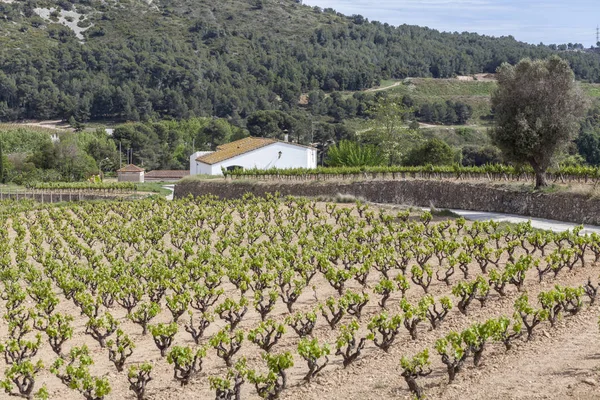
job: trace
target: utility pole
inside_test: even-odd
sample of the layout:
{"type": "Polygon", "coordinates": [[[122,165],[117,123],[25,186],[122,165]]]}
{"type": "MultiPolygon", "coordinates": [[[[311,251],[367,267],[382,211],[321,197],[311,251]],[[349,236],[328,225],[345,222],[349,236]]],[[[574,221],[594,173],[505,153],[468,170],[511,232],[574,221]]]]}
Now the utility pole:
{"type": "Polygon", "coordinates": [[[123,168],[122,167],[122,152],[121,141],[119,141],[119,169],[123,168]]]}

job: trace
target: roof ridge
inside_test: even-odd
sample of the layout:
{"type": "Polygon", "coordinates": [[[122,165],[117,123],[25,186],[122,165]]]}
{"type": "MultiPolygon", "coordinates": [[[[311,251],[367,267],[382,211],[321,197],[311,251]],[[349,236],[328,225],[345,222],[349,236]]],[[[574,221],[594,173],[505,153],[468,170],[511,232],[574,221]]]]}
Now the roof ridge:
{"type": "Polygon", "coordinates": [[[137,166],[131,163],[119,169],[117,172],[144,172],[144,169],[137,166]]]}

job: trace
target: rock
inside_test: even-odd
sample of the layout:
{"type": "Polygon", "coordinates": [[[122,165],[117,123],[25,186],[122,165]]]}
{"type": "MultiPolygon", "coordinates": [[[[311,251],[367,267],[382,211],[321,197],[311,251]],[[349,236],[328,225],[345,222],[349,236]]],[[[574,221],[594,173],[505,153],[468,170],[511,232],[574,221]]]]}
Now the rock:
{"type": "Polygon", "coordinates": [[[551,338],[551,335],[545,330],[542,331],[542,332],[544,336],[548,337],[546,338],[551,338]]]}
{"type": "Polygon", "coordinates": [[[594,379],[588,378],[582,380],[582,383],[584,383],[591,386],[596,386],[597,384],[597,383],[594,379]]]}

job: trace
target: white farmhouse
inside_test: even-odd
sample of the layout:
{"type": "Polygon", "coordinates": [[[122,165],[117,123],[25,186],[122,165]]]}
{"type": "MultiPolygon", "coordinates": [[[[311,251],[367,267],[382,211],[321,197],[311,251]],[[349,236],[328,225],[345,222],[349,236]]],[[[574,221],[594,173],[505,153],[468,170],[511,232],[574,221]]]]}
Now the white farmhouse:
{"type": "Polygon", "coordinates": [[[195,152],[190,158],[190,175],[204,174],[209,175],[222,175],[222,169],[231,170],[238,168],[249,169],[267,169],[276,168],[280,169],[293,168],[317,168],[317,149],[315,148],[268,138],[249,137],[219,146],[215,152],[195,152]]]}

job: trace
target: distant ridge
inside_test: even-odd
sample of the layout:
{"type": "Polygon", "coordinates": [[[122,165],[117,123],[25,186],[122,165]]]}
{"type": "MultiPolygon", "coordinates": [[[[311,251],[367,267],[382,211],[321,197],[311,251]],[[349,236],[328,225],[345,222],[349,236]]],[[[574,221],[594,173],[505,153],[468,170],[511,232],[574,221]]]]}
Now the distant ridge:
{"type": "MultiPolygon", "coordinates": [[[[330,9],[305,6],[294,0],[188,0],[74,1],[34,0],[27,2],[8,2],[0,1],[0,122],[27,119],[68,119],[71,115],[78,121],[98,119],[144,120],[149,118],[204,116],[226,117],[240,125],[254,111],[273,109],[287,111],[303,106],[298,104],[301,95],[313,91],[363,90],[378,85],[382,79],[413,77],[449,77],[493,72],[503,62],[514,63],[524,57],[541,58],[558,53],[548,47],[523,44],[510,37],[493,38],[472,33],[441,33],[432,29],[406,25],[396,27],[368,20],[361,16],[344,16],[330,9]]],[[[569,61],[579,79],[600,83],[600,55],[585,52],[557,52],[569,61]]]]}

